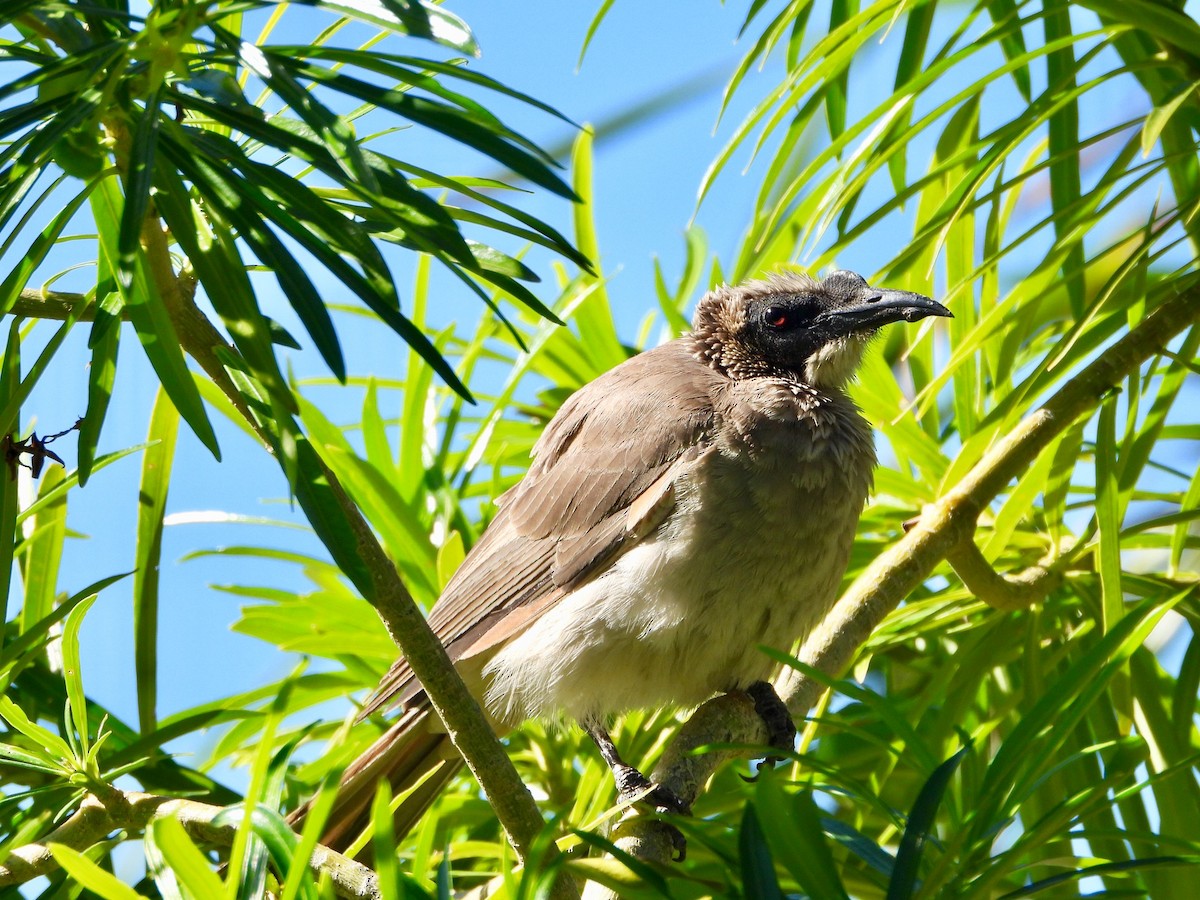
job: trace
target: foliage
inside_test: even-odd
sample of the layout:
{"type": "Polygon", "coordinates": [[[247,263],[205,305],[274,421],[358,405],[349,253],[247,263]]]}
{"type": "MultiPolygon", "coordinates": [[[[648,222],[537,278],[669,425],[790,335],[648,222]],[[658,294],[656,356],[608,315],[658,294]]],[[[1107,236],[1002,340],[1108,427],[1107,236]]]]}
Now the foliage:
{"type": "MultiPolygon", "coordinates": [[[[43,838],[91,796],[113,811],[112,781],[130,775],[144,792],[226,807],[228,867],[218,874],[196,847],[215,840],[185,815],[122,819],[146,847],[146,896],[257,896],[268,878],[288,897],[321,893],[303,865],[316,825],[296,839],[278,815],[329,782],[382,725],[321,722],[319,705],[373,685],[395,651],[367,604],[369,579],[326,519],[328,479],[345,487],[417,600],[428,605],[482,529],[492,499],[518,479],[539,429],[570,392],[637,349],[619,340],[602,278],[581,256],[596,257],[588,135],[577,141],[569,189],[537,150],[447,83],[502,93],[507,88],[443,61],[335,45],[351,24],[471,44],[464,25],[442,9],[395,1],[378,6],[314,3],[344,16],[306,46],[242,42],[253,4],[159,4],[144,21],[118,6],[9,4],[8,55],[25,67],[3,90],[0,210],[8,247],[28,247],[0,287],[4,308],[39,315],[22,288],[61,250],[63,230],[87,200],[97,229],[95,282],[61,327],[92,317],[91,395],[76,471],[49,467],[32,502],[3,478],[1,550],[18,563],[21,590],[0,655],[5,852],[43,838]],[[312,587],[297,593],[270,583],[228,587],[247,603],[233,628],[324,664],[217,703],[156,719],[156,568],[164,513],[178,419],[211,444],[204,400],[272,445],[329,558],[241,545],[196,552],[294,565],[312,587]],[[138,725],[122,722],[88,699],[78,665],[80,621],[112,577],[75,591],[57,564],[81,484],[115,457],[93,456],[126,314],[163,384],[145,445],[137,542],[138,725]],[[573,242],[491,194],[497,184],[440,175],[384,154],[352,129],[382,112],[430,127],[469,145],[544,189],[581,199],[573,242]],[[393,385],[347,369],[328,308],[301,273],[315,259],[410,345],[406,377],[393,385]],[[247,258],[267,266],[333,374],[363,391],[356,422],[317,405],[318,385],[284,378],[271,341],[287,340],[262,313],[247,258]],[[428,334],[432,260],[475,285],[488,305],[475,327],[428,334]],[[527,293],[525,263],[462,237],[466,224],[555,250],[565,258],[553,299],[527,293]],[[235,346],[214,353],[182,301],[162,292],[193,277],[235,346]],[[162,282],[146,217],[159,214],[187,262],[178,281],[162,282]],[[422,253],[405,314],[381,244],[422,253]],[[221,736],[203,763],[173,758],[163,745],[207,728],[221,736]],[[249,790],[232,792],[216,773],[231,764],[246,767],[249,790]],[[63,209],[35,236],[31,208],[63,209]],[[421,191],[445,187],[462,205],[421,191]],[[186,371],[182,347],[205,373],[186,371]]],[[[1196,370],[1200,336],[1194,324],[1058,436],[999,497],[986,497],[973,543],[1000,573],[1047,567],[1040,593],[1016,610],[988,607],[944,564],[858,650],[850,676],[799,668],[832,688],[809,718],[794,764],[745,782],[737,765],[721,768],[687,822],[688,860],[666,871],[623,855],[603,837],[613,799],[610,777],[576,732],[531,722],[508,740],[509,752],[549,821],[542,843],[560,835],[567,867],[632,896],[815,897],[1190,896],[1200,852],[1192,825],[1200,816],[1197,607],[1196,370]]],[[[885,461],[860,528],[847,585],[931,502],[957,491],[981,459],[1073,374],[1174,296],[1196,287],[1200,26],[1177,4],[1147,1],[752,2],[742,29],[748,48],[725,97],[749,90],[752,67],[769,59],[775,82],[736,126],[700,188],[701,201],[734,161],[750,158],[758,192],[739,247],[723,258],[691,229],[685,271],[656,281],[664,332],[684,327],[683,311],[710,283],[747,278],[800,259],[819,269],[871,246],[880,283],[936,294],[956,312],[947,329],[897,330],[869,356],[854,396],[877,428],[885,461]],[[858,80],[876,53],[889,73],[890,92],[858,80]]],[[[520,869],[476,784],[463,777],[442,795],[418,831],[398,839],[400,866],[391,866],[387,828],[374,837],[384,896],[433,896],[488,881],[507,896],[534,896],[545,877],[531,859],[520,869]]],[[[86,855],[60,841],[46,896],[73,880],[102,897],[133,896],[107,870],[117,838],[104,830],[86,855]]],[[[8,429],[60,338],[23,374],[20,357],[31,332],[14,316],[0,384],[8,429]]],[[[631,760],[654,761],[680,722],[663,710],[627,716],[616,739],[631,760]]]]}

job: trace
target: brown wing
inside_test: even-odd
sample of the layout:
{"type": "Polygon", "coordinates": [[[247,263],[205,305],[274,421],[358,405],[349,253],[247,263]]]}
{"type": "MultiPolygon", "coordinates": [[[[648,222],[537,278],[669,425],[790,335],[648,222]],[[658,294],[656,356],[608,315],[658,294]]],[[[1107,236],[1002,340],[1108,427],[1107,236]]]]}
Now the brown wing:
{"type": "MultiPolygon", "coordinates": [[[[429,622],[454,661],[481,652],[508,637],[653,530],[672,506],[674,479],[706,448],[713,421],[712,396],[721,376],[692,356],[686,337],[640,354],[581,388],[560,408],[533,449],[534,461],[524,479],[498,500],[499,512],[457,571],[429,615],[429,622]]],[[[403,658],[391,668],[363,709],[363,715],[415,698],[420,689],[403,658]]]]}

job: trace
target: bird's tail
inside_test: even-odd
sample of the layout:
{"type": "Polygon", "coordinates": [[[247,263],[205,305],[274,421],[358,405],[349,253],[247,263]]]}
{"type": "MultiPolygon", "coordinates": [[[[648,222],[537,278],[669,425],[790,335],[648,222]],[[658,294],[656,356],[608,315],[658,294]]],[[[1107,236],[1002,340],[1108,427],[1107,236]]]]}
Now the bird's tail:
{"type": "MultiPolygon", "coordinates": [[[[414,827],[461,766],[462,761],[428,707],[407,709],[394,724],[350,765],[342,776],[335,803],[325,826],[321,843],[340,852],[350,846],[370,824],[371,808],[378,781],[385,779],[390,782],[393,796],[412,790],[398,805],[393,813],[395,833],[397,840],[414,827]]],[[[311,802],[303,805],[289,816],[289,824],[298,829],[309,811],[311,802]]]]}

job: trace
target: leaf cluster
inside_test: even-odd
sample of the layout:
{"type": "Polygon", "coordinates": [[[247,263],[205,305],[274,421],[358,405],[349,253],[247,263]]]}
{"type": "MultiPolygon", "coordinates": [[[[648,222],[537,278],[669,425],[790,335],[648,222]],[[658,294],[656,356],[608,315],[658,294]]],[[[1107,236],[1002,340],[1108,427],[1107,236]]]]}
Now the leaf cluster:
{"type": "MultiPolygon", "coordinates": [[[[853,395],[878,430],[883,458],[845,580],[850,586],[926,505],[961,490],[976,465],[1036,412],[1041,401],[1153,312],[1196,286],[1200,28],[1177,4],[990,0],[971,3],[752,1],[741,32],[748,48],[726,94],[750,90],[749,71],[766,60],[777,79],[733,129],[700,190],[700,200],[736,159],[749,158],[758,192],[738,248],[722,257],[691,227],[682,273],[655,272],[657,310],[630,344],[619,339],[606,292],[592,212],[590,135],[577,141],[568,188],[533,147],[447,83],[520,96],[448,62],[335,47],[334,36],[369,21],[359,4],[319,3],[345,17],[308,45],[238,40],[256,6],[164,5],[143,22],[122,11],[60,7],[13,6],[29,65],[82,80],[68,91],[46,76],[4,94],[54,111],[40,129],[5,105],[7,224],[21,203],[46,204],[32,189],[68,135],[101,163],[68,175],[86,186],[3,283],[10,307],[86,198],[97,215],[98,272],[91,349],[97,398],[112,370],[124,308],[137,334],[189,343],[153,272],[144,220],[152,203],[231,338],[202,377],[159,357],[160,394],[141,453],[143,506],[137,534],[137,728],[110,714],[85,693],[78,668],[78,621],[112,576],[79,590],[58,565],[79,483],[120,455],[81,457],[78,471],[46,475],[33,502],[0,489],[0,549],[18,564],[21,601],[0,654],[4,701],[5,850],[39,840],[123,774],[147,792],[254,810],[224,820],[232,839],[158,820],[143,829],[148,871],[140,896],[327,894],[305,866],[338,771],[386,725],[324,719],[329,702],[371,688],[395,652],[369,607],[376,575],[339,524],[335,485],[353,502],[416,600],[428,606],[487,523],[491,501],[519,478],[540,428],[573,390],[647,344],[685,328],[684,310],[704,288],[803,261],[817,269],[871,249],[878,282],[939,295],[956,313],[947,329],[896,330],[869,353],[853,395]],[[328,557],[241,542],[192,554],[292,565],[308,585],[300,591],[235,576],[219,588],[244,600],[235,629],[308,660],[274,684],[157,719],[156,575],[179,416],[204,433],[190,391],[273,446],[328,557]],[[458,139],[543,189],[580,199],[571,241],[491,196],[491,184],[434,174],[368,148],[351,127],[380,111],[458,139]],[[411,340],[402,379],[389,383],[344,365],[327,304],[308,289],[295,246],[326,268],[387,328],[411,340]],[[325,381],[286,382],[271,345],[281,334],[258,308],[250,259],[269,267],[334,377],[362,394],[354,415],[318,404],[325,381]],[[524,264],[466,241],[467,224],[560,251],[566,262],[541,302],[521,293],[524,264]],[[487,303],[477,324],[434,333],[427,324],[434,261],[473,283],[487,303]],[[404,314],[381,242],[421,252],[404,314]],[[212,729],[217,737],[206,760],[174,759],[167,742],[212,729]],[[280,815],[316,795],[305,833],[292,836],[280,815]],[[861,69],[882,53],[891,88],[862,82],[861,69]],[[152,22],[171,53],[142,54],[152,22]],[[245,792],[221,783],[231,765],[247,773],[245,792]],[[75,109],[89,95],[110,118],[75,109]],[[462,201],[433,201],[430,186],[462,201]],[[502,315],[505,296],[525,304],[502,315]]],[[[414,833],[393,835],[381,791],[369,841],[381,896],[448,896],[452,887],[512,897],[540,896],[556,866],[629,897],[848,897],[1191,896],[1197,862],[1200,659],[1197,552],[1196,395],[1200,333],[1193,322],[1033,456],[1020,476],[981,502],[971,541],[986,565],[1005,575],[1040,566],[1053,576],[1021,609],[994,609],[946,562],[859,648],[849,673],[822,672],[785,653],[780,662],[828,686],[789,764],[748,783],[739,764],[720,769],[687,822],[688,860],[665,870],[622,849],[608,772],[575,731],[530,722],[506,746],[550,823],[521,867],[473,779],[452,782],[414,833]]],[[[104,870],[121,835],[82,854],[59,842],[47,897],[81,885],[106,898],[133,894],[104,870]]],[[[651,769],[681,724],[675,711],[628,715],[615,735],[626,756],[651,769]]],[[[471,45],[443,9],[389,2],[372,8],[371,26],[471,45]]],[[[0,401],[14,415],[58,346],[52,341],[22,377],[22,330],[14,322],[0,380],[0,401]]]]}

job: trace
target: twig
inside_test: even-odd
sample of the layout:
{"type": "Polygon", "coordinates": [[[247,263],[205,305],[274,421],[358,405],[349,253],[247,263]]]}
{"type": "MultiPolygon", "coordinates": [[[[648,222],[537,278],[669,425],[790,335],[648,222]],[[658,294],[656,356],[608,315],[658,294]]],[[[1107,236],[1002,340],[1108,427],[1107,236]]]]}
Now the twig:
{"type": "Polygon", "coordinates": [[[966,539],[946,552],[946,559],[965,586],[980,600],[998,610],[1009,611],[1025,608],[1042,601],[1063,581],[1063,573],[1047,564],[1039,563],[1014,574],[1003,574],[994,569],[972,539],[966,539]]]}
{"type": "MultiPolygon", "coordinates": [[[[77,317],[77,321],[93,321],[95,317],[95,305],[90,305],[90,298],[83,294],[32,289],[22,289],[9,314],[16,316],[64,321],[80,306],[85,305],[84,309],[77,317]]],[[[128,318],[127,314],[122,317],[128,318]]]]}
{"type": "MultiPolygon", "coordinates": [[[[997,572],[979,549],[972,534],[947,551],[946,559],[965,586],[976,598],[1000,611],[1011,611],[1028,607],[1045,599],[1063,580],[1062,572],[1051,566],[1052,558],[1029,567],[1014,575],[997,572]]],[[[921,520],[917,517],[903,523],[904,532],[908,532],[921,520]]]]}

